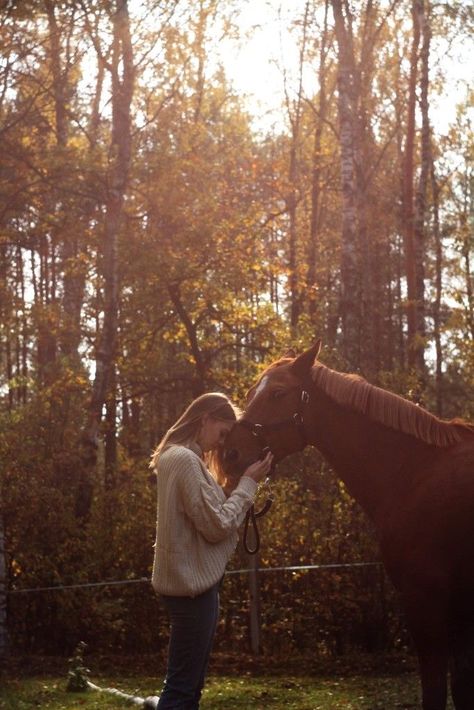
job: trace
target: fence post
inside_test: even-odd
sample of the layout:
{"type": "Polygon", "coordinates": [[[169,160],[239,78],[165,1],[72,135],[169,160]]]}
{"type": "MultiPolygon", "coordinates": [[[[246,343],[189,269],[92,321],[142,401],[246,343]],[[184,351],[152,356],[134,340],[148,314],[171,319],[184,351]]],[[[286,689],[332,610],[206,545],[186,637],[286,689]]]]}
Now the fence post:
{"type": "Polygon", "coordinates": [[[7,583],[6,574],[6,564],[5,541],[2,506],[1,505],[1,490],[0,493],[0,664],[7,654],[7,642],[8,638],[7,633],[7,612],[6,597],[7,591],[6,587],[7,583]]]}
{"type": "Polygon", "coordinates": [[[258,571],[259,569],[259,557],[258,553],[254,555],[248,555],[249,579],[250,625],[250,645],[252,654],[258,655],[260,651],[260,600],[259,577],[258,571]]]}

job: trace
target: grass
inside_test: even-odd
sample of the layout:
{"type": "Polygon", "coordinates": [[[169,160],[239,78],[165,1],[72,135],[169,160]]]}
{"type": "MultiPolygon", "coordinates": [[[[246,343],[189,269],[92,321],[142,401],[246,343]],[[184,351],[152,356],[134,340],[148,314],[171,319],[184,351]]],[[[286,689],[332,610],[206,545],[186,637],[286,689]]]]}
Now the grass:
{"type": "MultiPolygon", "coordinates": [[[[229,675],[229,664],[225,672],[218,667],[209,677],[201,704],[202,710],[413,710],[420,707],[420,695],[418,678],[413,666],[392,668],[382,665],[372,670],[362,663],[356,672],[353,664],[349,667],[331,667],[311,670],[308,666],[297,669],[293,666],[287,674],[282,667],[272,669],[274,674],[269,673],[270,664],[268,658],[264,668],[232,667],[233,675],[229,675]]],[[[37,667],[32,674],[10,673],[0,683],[0,710],[29,710],[41,708],[45,710],[93,710],[120,709],[138,707],[110,694],[91,691],[84,693],[66,693],[66,674],[39,672],[37,667]]],[[[107,670],[104,674],[90,676],[91,680],[102,688],[115,687],[126,693],[144,696],[155,693],[162,677],[151,675],[149,667],[146,673],[129,669],[124,672],[107,670]]]]}
{"type": "Polygon", "coordinates": [[[204,697],[202,705],[203,710],[220,710],[226,708],[234,710],[268,710],[281,710],[285,709],[300,710],[389,710],[418,707],[418,691],[416,678],[362,678],[358,677],[340,678],[265,678],[260,677],[247,680],[241,679],[222,679],[210,685],[204,697]]]}
{"type": "MultiPolygon", "coordinates": [[[[417,679],[414,675],[400,677],[343,677],[339,678],[281,677],[210,677],[201,702],[202,710],[282,710],[394,710],[419,707],[417,679]]],[[[91,691],[87,693],[66,693],[64,679],[50,679],[32,678],[9,681],[0,689],[0,709],[5,710],[26,710],[34,708],[42,708],[50,710],[71,710],[75,708],[86,710],[104,710],[108,708],[118,708],[135,707],[109,694],[91,691]]],[[[153,678],[101,678],[100,687],[118,687],[126,693],[153,694],[156,684],[153,678]]]]}

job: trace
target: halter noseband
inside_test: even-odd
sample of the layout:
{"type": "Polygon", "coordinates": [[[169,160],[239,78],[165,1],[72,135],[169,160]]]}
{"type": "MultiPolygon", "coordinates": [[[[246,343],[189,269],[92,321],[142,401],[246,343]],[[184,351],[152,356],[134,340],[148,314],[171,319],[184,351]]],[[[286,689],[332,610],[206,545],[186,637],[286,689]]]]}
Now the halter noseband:
{"type": "MultiPolygon", "coordinates": [[[[309,376],[303,383],[298,410],[290,417],[271,424],[266,425],[249,421],[242,418],[237,422],[250,431],[256,438],[262,449],[262,459],[271,449],[265,436],[265,432],[274,431],[292,426],[295,426],[301,440],[301,450],[305,448],[308,442],[304,428],[304,423],[303,414],[304,408],[310,401],[309,388],[308,384],[312,384],[312,380],[309,376]]],[[[245,549],[248,554],[256,554],[260,547],[260,537],[257,524],[257,519],[265,515],[271,508],[273,501],[273,496],[271,491],[264,505],[260,511],[256,512],[253,504],[247,512],[245,519],[243,538],[243,544],[245,549]],[[251,549],[248,543],[248,530],[250,525],[252,526],[255,539],[255,545],[251,549]]],[[[277,465],[273,462],[270,471],[264,483],[268,485],[277,465]]]]}

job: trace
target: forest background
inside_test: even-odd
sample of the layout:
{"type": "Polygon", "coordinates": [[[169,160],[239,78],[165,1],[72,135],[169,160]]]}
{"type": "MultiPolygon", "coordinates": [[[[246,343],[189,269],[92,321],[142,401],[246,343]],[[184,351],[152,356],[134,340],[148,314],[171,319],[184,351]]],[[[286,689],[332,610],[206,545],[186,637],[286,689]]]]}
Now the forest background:
{"type": "MultiPolygon", "coordinates": [[[[231,80],[241,47],[257,35],[257,26],[245,38],[240,19],[253,6],[241,0],[3,0],[0,18],[0,585],[0,653],[69,653],[81,639],[94,650],[156,651],[165,645],[165,623],[147,583],[27,593],[20,590],[150,577],[153,550],[156,495],[148,465],[151,450],[192,397],[206,390],[223,390],[242,405],[246,389],[263,367],[289,346],[304,347],[320,336],[324,343],[321,360],[338,370],[359,372],[371,382],[411,398],[441,416],[474,418],[474,305],[472,263],[474,206],[472,88],[453,86],[457,62],[468,57],[474,14],[469,2],[416,0],[309,0],[299,3],[256,3],[280,29],[279,47],[293,47],[291,62],[284,51],[270,67],[279,80],[272,95],[282,100],[270,118],[241,94],[231,80]]],[[[378,566],[270,573],[260,576],[261,650],[268,653],[313,650],[329,655],[355,647],[369,650],[403,648],[408,643],[393,591],[378,566]]],[[[316,452],[309,451],[281,464],[276,506],[262,528],[261,566],[377,562],[377,547],[365,518],[316,452]]],[[[246,648],[249,607],[246,575],[234,574],[224,582],[220,648],[246,648]]],[[[235,570],[249,565],[241,550],[233,561],[235,570]]]]}

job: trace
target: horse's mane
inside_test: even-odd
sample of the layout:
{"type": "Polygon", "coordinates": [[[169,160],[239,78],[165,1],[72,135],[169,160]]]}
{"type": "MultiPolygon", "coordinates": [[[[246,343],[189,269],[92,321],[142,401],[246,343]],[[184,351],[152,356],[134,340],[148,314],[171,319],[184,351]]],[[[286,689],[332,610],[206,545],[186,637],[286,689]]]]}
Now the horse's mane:
{"type": "Polygon", "coordinates": [[[423,408],[391,392],[370,384],[359,375],[340,373],[318,363],[312,369],[314,382],[334,401],[355,411],[365,414],[372,420],[391,428],[414,436],[429,444],[441,447],[449,446],[462,440],[469,433],[474,436],[474,427],[460,420],[443,421],[423,408]]]}

